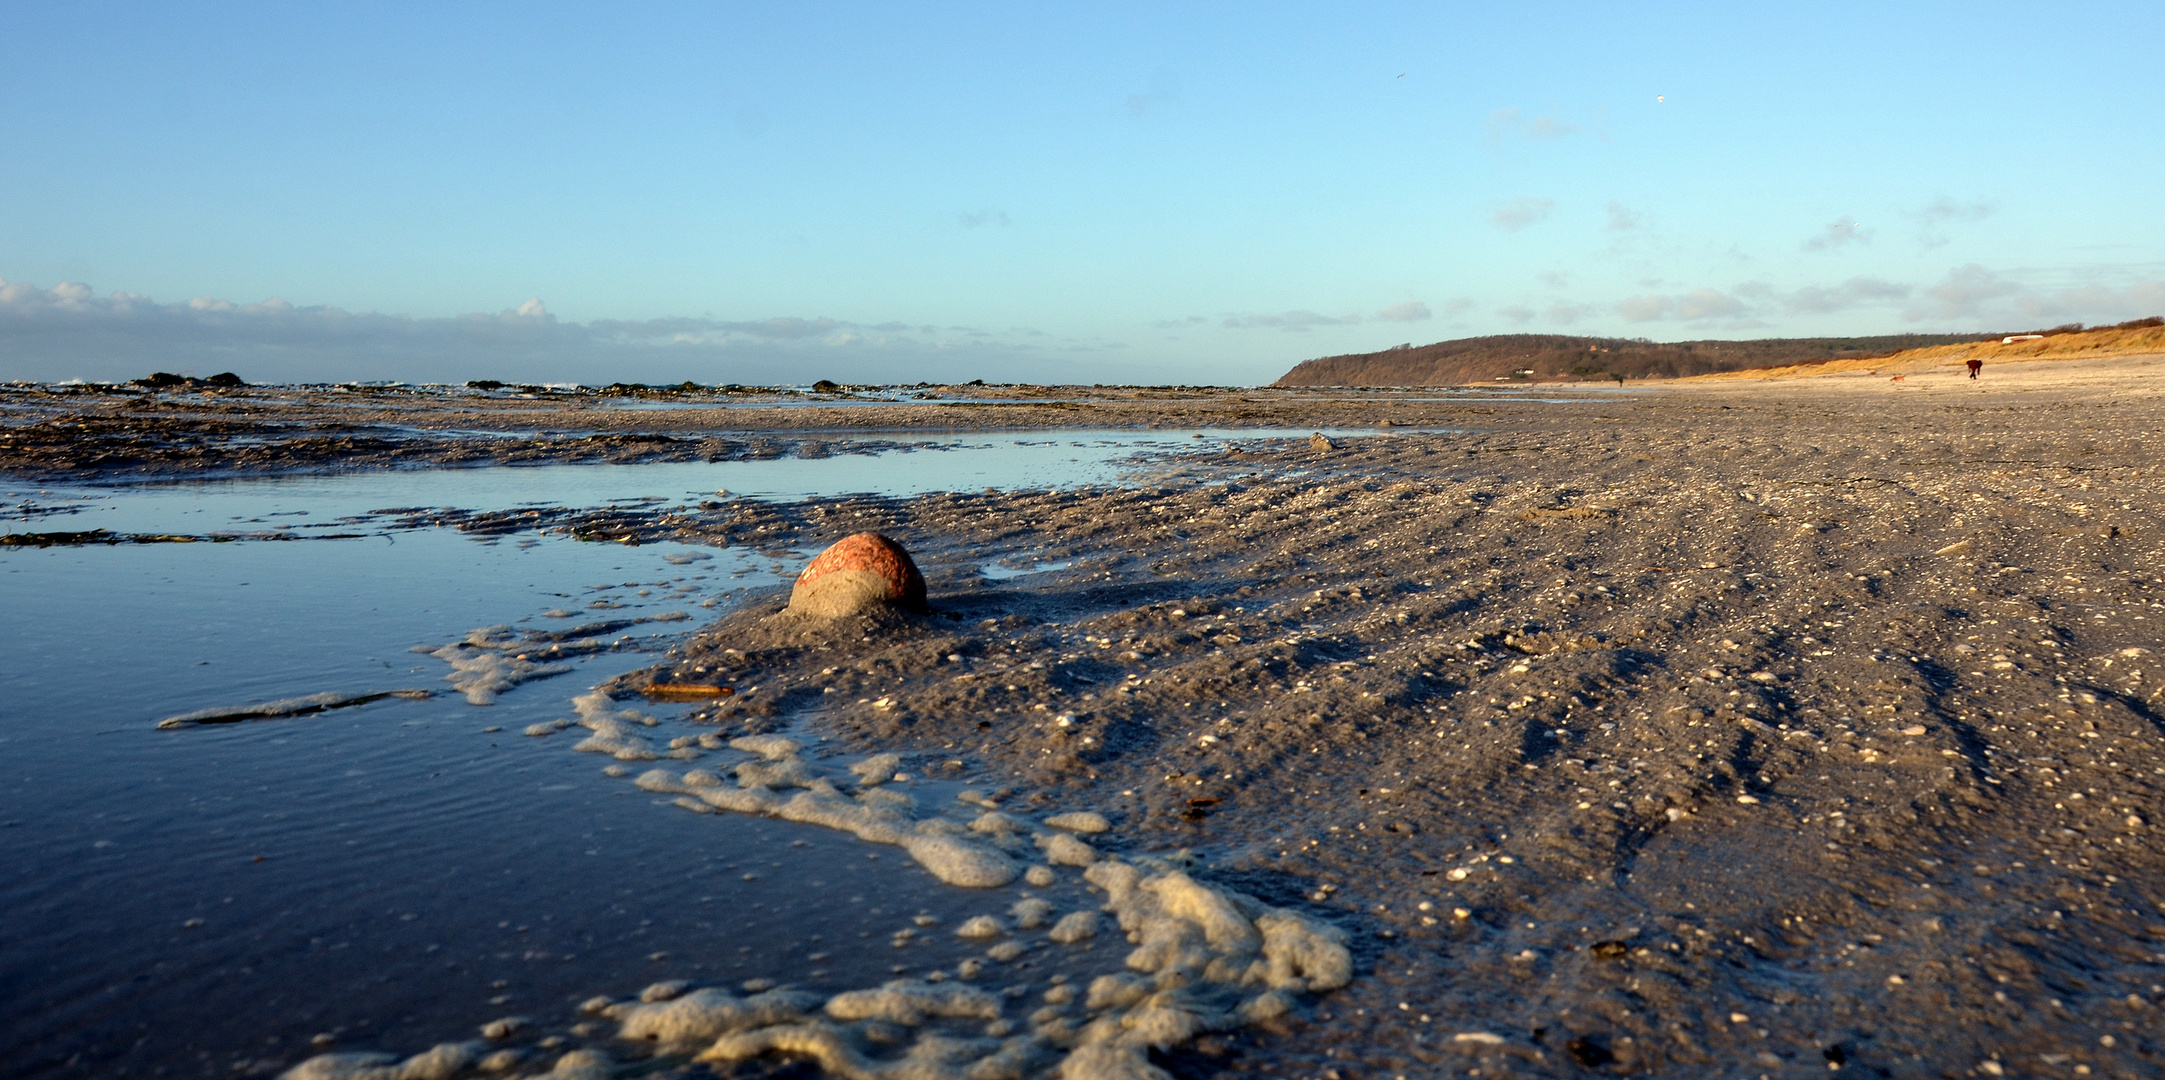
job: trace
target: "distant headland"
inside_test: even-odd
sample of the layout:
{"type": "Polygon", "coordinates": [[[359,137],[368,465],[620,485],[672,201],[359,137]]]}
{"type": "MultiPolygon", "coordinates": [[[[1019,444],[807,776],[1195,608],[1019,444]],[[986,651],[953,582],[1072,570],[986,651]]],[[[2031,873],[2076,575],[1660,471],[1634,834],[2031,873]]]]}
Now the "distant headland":
{"type": "Polygon", "coordinates": [[[2026,358],[2165,351],[2165,318],[2154,317],[2090,330],[2076,323],[2038,331],[1959,334],[1903,334],[1878,336],[1660,342],[1636,339],[1537,334],[1496,335],[1452,340],[1421,346],[1404,345],[1376,352],[1323,357],[1302,362],[1272,384],[1278,386],[1424,386],[1600,380],[1671,379],[1732,373],[1813,374],[1816,365],[1838,364],[1842,367],[1910,359],[1952,361],[1955,353],[1990,345],[1991,352],[2026,358]]]}

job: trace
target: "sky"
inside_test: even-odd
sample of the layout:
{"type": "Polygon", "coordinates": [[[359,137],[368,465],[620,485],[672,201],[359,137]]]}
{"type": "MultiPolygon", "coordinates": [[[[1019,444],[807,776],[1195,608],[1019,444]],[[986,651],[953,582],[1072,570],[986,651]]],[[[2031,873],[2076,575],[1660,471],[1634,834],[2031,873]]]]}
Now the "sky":
{"type": "Polygon", "coordinates": [[[2165,5],[2151,4],[792,4],[102,4],[17,1],[0,13],[0,379],[64,380],[232,370],[253,381],[904,382],[1263,383],[1310,357],[1514,331],[1683,339],[2007,330],[2165,314],[2165,67],[2155,62],[2165,5]]]}

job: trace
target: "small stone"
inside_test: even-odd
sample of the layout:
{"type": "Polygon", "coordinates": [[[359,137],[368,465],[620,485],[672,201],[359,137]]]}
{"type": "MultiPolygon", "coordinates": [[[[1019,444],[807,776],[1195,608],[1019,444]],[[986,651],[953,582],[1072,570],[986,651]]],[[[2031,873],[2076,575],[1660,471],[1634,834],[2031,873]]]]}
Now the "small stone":
{"type": "Polygon", "coordinates": [[[989,915],[978,915],[967,920],[957,928],[956,935],[965,939],[980,940],[999,936],[1005,933],[1005,928],[997,918],[989,915]]]}
{"type": "Polygon", "coordinates": [[[1069,944],[1089,939],[1098,931],[1099,921],[1097,913],[1089,911],[1076,911],[1062,917],[1048,933],[1048,937],[1056,943],[1069,944]]]}
{"type": "Polygon", "coordinates": [[[528,1025],[529,1021],[525,1017],[513,1016],[498,1019],[483,1025],[479,1030],[483,1037],[491,1041],[500,1041],[510,1038],[528,1025]]]}
{"type": "Polygon", "coordinates": [[[1088,844],[1067,833],[1054,833],[1041,839],[1040,844],[1049,862],[1059,866],[1088,867],[1098,860],[1098,853],[1088,844]]]}
{"type": "Polygon", "coordinates": [[[1023,929],[1037,929],[1050,917],[1054,909],[1052,904],[1042,899],[1028,898],[1016,902],[1010,909],[1010,915],[1015,918],[1017,925],[1023,929]]]}
{"type": "Polygon", "coordinates": [[[1044,820],[1049,827],[1085,834],[1096,834],[1109,831],[1111,827],[1109,820],[1101,814],[1085,811],[1077,811],[1055,815],[1044,820]]]}

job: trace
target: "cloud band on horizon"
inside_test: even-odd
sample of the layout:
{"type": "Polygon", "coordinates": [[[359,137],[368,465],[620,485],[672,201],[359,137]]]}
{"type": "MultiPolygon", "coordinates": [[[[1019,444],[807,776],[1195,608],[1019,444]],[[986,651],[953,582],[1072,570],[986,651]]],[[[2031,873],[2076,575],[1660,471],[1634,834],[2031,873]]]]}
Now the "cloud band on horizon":
{"type": "Polygon", "coordinates": [[[165,369],[202,374],[224,370],[277,381],[459,381],[483,377],[525,381],[592,381],[595,369],[617,367],[625,380],[802,381],[800,376],[908,381],[952,377],[1001,377],[1002,369],[1019,361],[1060,366],[1062,352],[1120,349],[1117,343],[1063,342],[1040,333],[786,316],[751,320],[674,317],[641,320],[597,319],[582,323],[558,320],[537,297],[493,314],[422,317],[353,312],[327,305],[298,306],[277,298],[247,305],[206,297],[165,304],[128,291],[99,296],[88,285],[65,281],[51,288],[0,280],[0,379],[42,381],[76,378],[116,381],[165,369]],[[807,376],[805,363],[826,365],[807,376]]]}

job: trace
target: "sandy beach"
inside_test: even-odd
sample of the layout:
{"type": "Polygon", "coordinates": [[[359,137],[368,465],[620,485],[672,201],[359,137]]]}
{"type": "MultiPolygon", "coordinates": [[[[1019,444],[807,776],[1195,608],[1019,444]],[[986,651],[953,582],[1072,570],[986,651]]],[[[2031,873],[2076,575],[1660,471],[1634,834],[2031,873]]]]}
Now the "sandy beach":
{"type": "Polygon", "coordinates": [[[688,718],[723,740],[806,729],[928,776],[991,775],[1017,812],[1089,809],[1111,825],[1090,842],[1112,857],[1171,860],[1195,878],[1342,930],[1353,977],[1285,1014],[1173,1041],[1150,1059],[1175,1077],[1709,1075],[2155,1075],[2165,1057],[2154,1016],[2165,1000],[2165,699],[2160,693],[2165,543],[2156,432],[2165,428],[2165,357],[1989,365],[1979,381],[1945,370],[1469,392],[936,388],[944,401],[857,404],[802,398],[631,410],[594,397],[465,397],[264,388],[162,397],[8,388],[0,471],[22,480],[140,480],[329,469],[821,455],[834,432],[1165,427],[1373,428],[1374,434],[1242,442],[1145,464],[1136,484],[1085,489],[694,503],[443,521],[469,531],[576,530],[603,542],[673,541],[804,554],[866,529],[900,540],[925,572],[932,612],[816,621],[780,613],[786,589],[724,608],[666,663],[609,684],[625,694],[656,681],[722,680],[740,691],[688,718]],[[988,578],[988,556],[1037,572],[988,578]]]}

